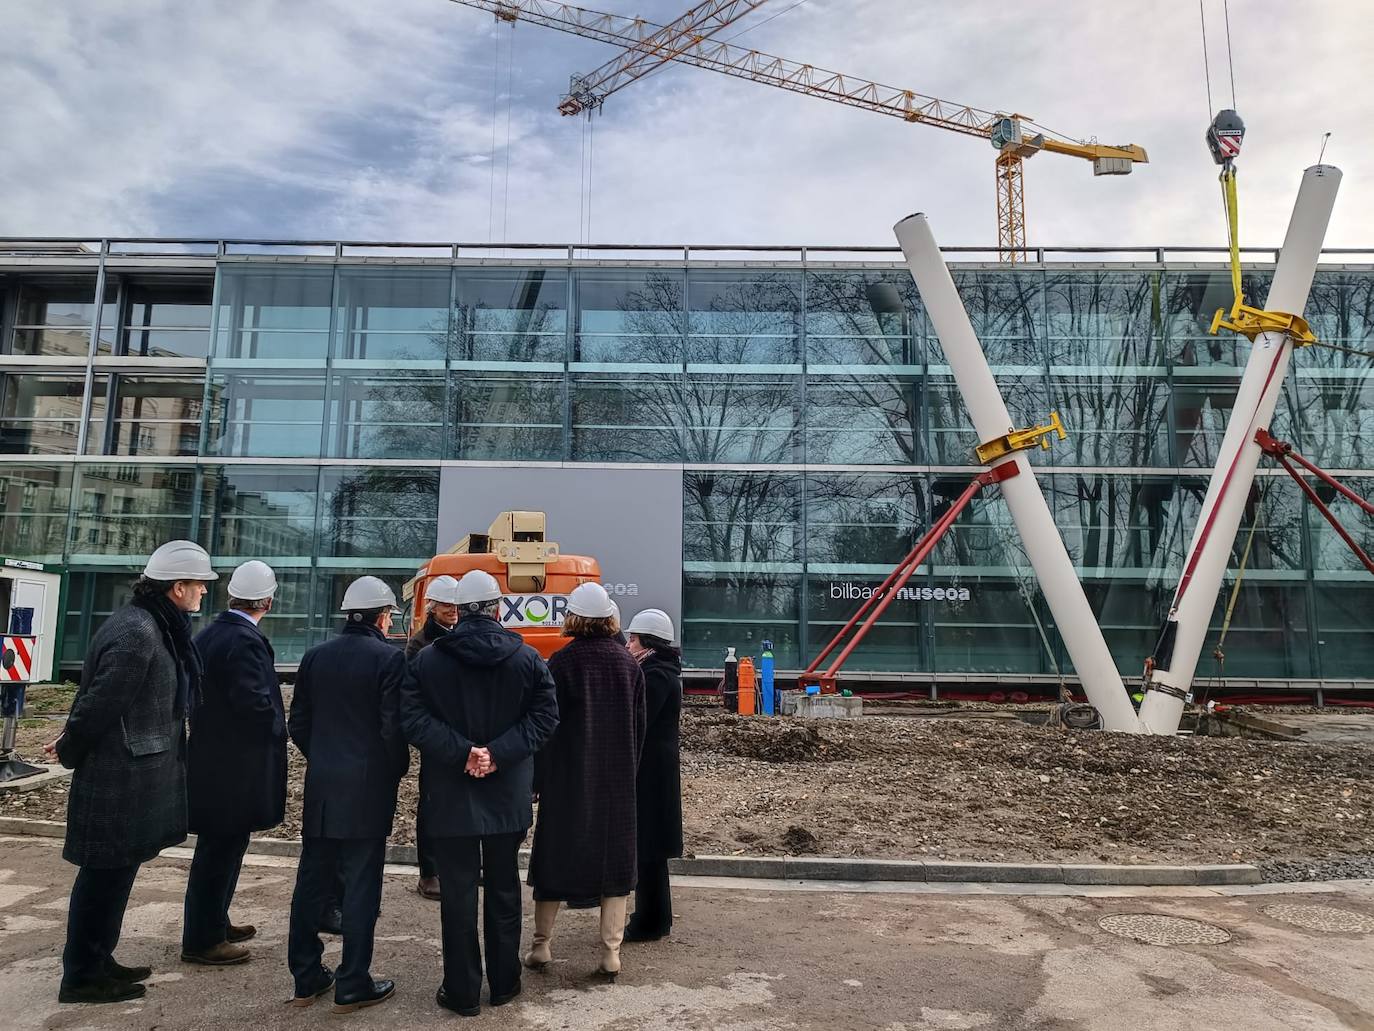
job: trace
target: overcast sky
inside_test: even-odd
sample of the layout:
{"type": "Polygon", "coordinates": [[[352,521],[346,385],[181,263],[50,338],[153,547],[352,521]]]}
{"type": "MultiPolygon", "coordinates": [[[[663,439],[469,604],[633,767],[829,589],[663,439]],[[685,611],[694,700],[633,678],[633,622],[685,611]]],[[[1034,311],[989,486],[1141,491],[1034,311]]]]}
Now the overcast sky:
{"type": "MultiPolygon", "coordinates": [[[[2,0],[0,21],[0,234],[153,235],[562,242],[578,240],[586,123],[555,110],[570,73],[593,69],[615,54],[611,46],[524,24],[498,27],[488,13],[440,0],[2,0]]],[[[1215,172],[1201,138],[1208,121],[1197,2],[1190,0],[803,0],[771,0],[741,25],[739,44],[978,107],[1021,111],[1068,135],[1144,145],[1152,161],[1127,177],[1093,178],[1087,162],[1041,154],[1027,165],[1026,200],[1031,245],[1224,243],[1215,172]]],[[[893,221],[916,209],[929,212],[942,244],[995,243],[994,150],[983,141],[688,67],[671,67],[614,95],[592,127],[591,239],[598,242],[889,244],[893,221]]],[[[1231,0],[1237,104],[1250,129],[1240,167],[1244,243],[1280,243],[1302,168],[1315,162],[1324,130],[1334,132],[1326,157],[1346,173],[1328,245],[1374,247],[1374,96],[1366,69],[1374,47],[1374,5],[1366,0],[1231,0]]],[[[1214,108],[1230,103],[1221,0],[1207,0],[1214,108]]],[[[587,0],[600,9],[669,22],[689,0],[587,0]]]]}

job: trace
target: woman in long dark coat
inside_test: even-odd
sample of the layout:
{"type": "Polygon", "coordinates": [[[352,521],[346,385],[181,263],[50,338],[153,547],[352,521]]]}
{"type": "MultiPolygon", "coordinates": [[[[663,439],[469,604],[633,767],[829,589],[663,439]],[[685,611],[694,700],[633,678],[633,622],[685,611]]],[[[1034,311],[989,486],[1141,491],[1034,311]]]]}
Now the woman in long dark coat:
{"type": "Polygon", "coordinates": [[[673,918],[668,861],[682,855],[683,842],[680,776],[680,717],[682,705],[681,654],[672,644],[674,629],[670,617],[660,609],[646,609],[635,616],[629,626],[629,651],[641,665],[646,685],[646,736],[637,779],[637,833],[638,877],[634,913],[626,929],[626,941],[655,941],[670,934],[673,918]]]}
{"type": "Polygon", "coordinates": [[[636,778],[645,732],[645,683],[640,666],[616,637],[620,629],[608,596],[599,584],[582,584],[571,593],[563,633],[573,640],[548,661],[555,683],[561,723],[535,761],[535,788],[540,803],[528,876],[536,901],[534,940],[525,965],[538,968],[550,963],[553,925],[561,902],[580,909],[600,905],[601,973],[618,974],[628,896],[636,885],[636,778]]]}

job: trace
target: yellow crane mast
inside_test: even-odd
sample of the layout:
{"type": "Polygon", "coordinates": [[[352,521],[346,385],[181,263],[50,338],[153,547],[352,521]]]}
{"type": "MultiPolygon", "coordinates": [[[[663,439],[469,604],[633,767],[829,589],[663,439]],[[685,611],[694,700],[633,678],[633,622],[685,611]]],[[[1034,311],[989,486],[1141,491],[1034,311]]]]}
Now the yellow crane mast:
{"type": "Polygon", "coordinates": [[[522,21],[621,46],[628,51],[595,72],[574,79],[574,87],[558,106],[562,114],[574,114],[597,107],[612,93],[634,82],[660,63],[671,60],[830,101],[988,140],[998,152],[995,161],[999,256],[1003,262],[1016,263],[1026,259],[1026,229],[1023,182],[1024,160],[1043,151],[1092,161],[1093,175],[1123,175],[1149,160],[1144,148],[1134,144],[1108,145],[1065,138],[1040,127],[1023,114],[976,108],[714,40],[712,34],[759,4],[717,2],[698,5],[670,26],[544,0],[451,0],[487,12],[504,21],[522,21]]]}

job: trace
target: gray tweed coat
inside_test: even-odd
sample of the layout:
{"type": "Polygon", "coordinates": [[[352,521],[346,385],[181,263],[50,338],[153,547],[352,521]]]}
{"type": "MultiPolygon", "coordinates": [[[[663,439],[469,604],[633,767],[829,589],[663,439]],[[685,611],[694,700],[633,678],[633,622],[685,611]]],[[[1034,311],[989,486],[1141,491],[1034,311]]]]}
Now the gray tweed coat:
{"type": "Polygon", "coordinates": [[[184,720],[173,713],[177,688],[176,664],[151,613],[131,604],[115,612],[94,635],[85,660],[82,680],[57,749],[61,764],[74,770],[69,796],[64,859],[79,866],[119,868],[144,862],[187,837],[187,811],[184,720]]]}

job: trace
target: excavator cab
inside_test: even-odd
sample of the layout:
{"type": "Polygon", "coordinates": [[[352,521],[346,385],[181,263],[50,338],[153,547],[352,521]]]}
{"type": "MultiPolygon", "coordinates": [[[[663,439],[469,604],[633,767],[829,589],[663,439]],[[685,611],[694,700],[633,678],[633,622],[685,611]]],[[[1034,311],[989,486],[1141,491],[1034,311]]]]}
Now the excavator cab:
{"type": "Polygon", "coordinates": [[[471,532],[447,551],[431,558],[403,588],[402,595],[410,633],[416,633],[425,620],[424,594],[430,580],[443,574],[459,578],[473,569],[482,569],[495,577],[503,590],[498,617],[502,625],[518,633],[546,659],[566,643],[561,634],[568,594],[582,582],[600,582],[599,563],[592,557],[563,554],[558,544],[547,539],[545,512],[510,511],[501,513],[485,532],[471,532]]]}

